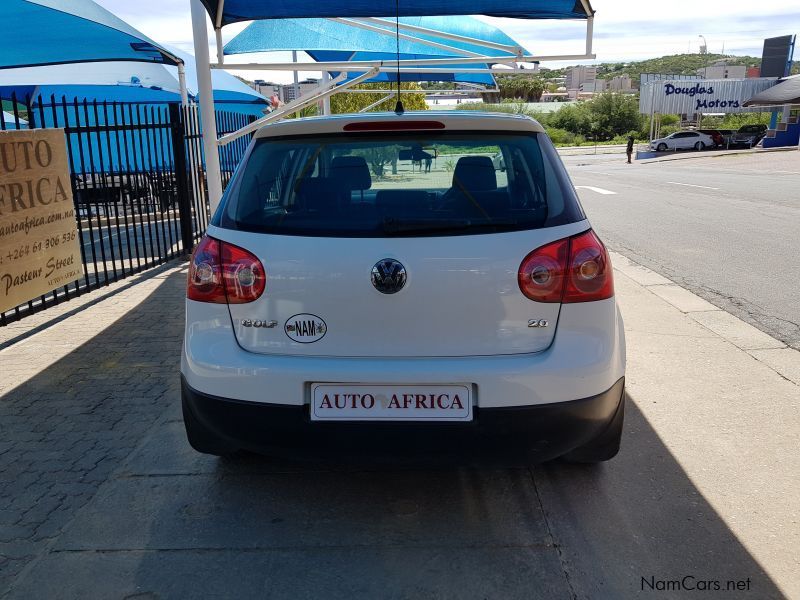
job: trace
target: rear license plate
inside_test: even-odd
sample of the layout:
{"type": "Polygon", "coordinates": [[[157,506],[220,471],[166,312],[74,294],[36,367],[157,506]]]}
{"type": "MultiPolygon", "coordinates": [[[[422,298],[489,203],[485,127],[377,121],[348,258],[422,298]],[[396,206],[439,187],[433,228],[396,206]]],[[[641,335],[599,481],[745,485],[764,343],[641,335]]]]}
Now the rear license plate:
{"type": "Polygon", "coordinates": [[[464,385],[384,385],[362,384],[312,384],[310,418],[314,421],[472,421],[471,387],[464,385]]]}

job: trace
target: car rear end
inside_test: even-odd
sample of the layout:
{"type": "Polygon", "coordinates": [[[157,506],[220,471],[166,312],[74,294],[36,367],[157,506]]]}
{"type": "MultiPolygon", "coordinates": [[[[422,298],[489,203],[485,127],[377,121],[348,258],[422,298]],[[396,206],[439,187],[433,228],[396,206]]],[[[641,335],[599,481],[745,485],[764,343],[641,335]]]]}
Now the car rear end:
{"type": "Polygon", "coordinates": [[[752,147],[758,144],[765,134],[767,128],[763,125],[744,125],[734,135],[732,139],[732,144],[734,145],[752,147]]]}
{"type": "Polygon", "coordinates": [[[717,130],[707,129],[701,129],[700,132],[710,137],[712,142],[714,146],[720,146],[724,144],[724,138],[721,132],[717,130]]]}
{"type": "MultiPolygon", "coordinates": [[[[240,448],[261,450],[282,446],[312,445],[329,449],[400,452],[432,443],[465,450],[488,442],[533,449],[541,460],[571,452],[590,458],[599,454],[579,453],[621,422],[624,369],[624,341],[607,251],[589,225],[554,148],[537,122],[525,118],[453,113],[420,113],[305,119],[266,127],[256,136],[190,265],[182,372],[184,410],[190,440],[198,450],[220,454],[240,448]]],[[[618,437],[604,450],[608,458],[616,452],[618,437]]]]}

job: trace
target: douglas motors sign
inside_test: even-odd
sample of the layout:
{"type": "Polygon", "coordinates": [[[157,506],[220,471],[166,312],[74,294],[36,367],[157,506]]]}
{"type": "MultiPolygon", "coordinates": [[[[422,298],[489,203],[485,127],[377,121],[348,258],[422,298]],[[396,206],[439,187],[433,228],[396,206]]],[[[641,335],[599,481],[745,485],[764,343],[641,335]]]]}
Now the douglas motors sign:
{"type": "Polygon", "coordinates": [[[722,99],[715,96],[715,90],[713,85],[707,85],[695,84],[690,87],[683,87],[675,85],[667,82],[664,86],[664,92],[667,97],[674,94],[683,94],[695,99],[696,104],[693,112],[704,112],[708,109],[717,109],[738,108],[742,105],[739,99],[722,99]]]}
{"type": "Polygon", "coordinates": [[[743,110],[745,102],[758,93],[776,84],[776,79],[755,78],[748,79],[693,80],[650,81],[640,89],[640,113],[645,114],[655,113],[668,114],[721,113],[739,112],[743,110]]]}

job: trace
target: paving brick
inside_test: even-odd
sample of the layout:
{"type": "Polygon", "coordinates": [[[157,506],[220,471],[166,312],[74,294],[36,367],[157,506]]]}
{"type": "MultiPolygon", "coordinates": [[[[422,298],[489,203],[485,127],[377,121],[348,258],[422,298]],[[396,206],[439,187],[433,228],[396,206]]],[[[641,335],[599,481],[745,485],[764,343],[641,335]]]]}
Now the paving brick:
{"type": "MultiPolygon", "coordinates": [[[[56,537],[121,464],[176,397],[175,379],[179,366],[185,276],[175,267],[139,277],[138,282],[32,335],[25,337],[25,323],[34,328],[53,319],[60,311],[46,311],[14,325],[14,330],[0,331],[0,355],[4,376],[0,386],[0,589],[2,598],[14,577],[56,537]],[[143,366],[131,369],[131,355],[143,366]],[[166,312],[177,317],[168,321],[159,317],[166,312]],[[149,331],[156,319],[159,323],[157,330],[149,331]]],[[[71,312],[76,305],[64,304],[71,312]]]]}

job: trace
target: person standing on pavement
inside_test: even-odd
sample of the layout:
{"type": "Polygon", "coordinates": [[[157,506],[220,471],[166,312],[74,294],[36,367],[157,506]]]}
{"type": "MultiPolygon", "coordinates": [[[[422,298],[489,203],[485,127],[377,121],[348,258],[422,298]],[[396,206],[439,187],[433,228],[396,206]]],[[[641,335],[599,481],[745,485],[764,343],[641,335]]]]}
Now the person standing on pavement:
{"type": "Polygon", "coordinates": [[[634,138],[631,134],[630,136],[628,136],[626,151],[627,157],[627,164],[631,164],[632,155],[633,153],[634,142],[634,138]]]}

